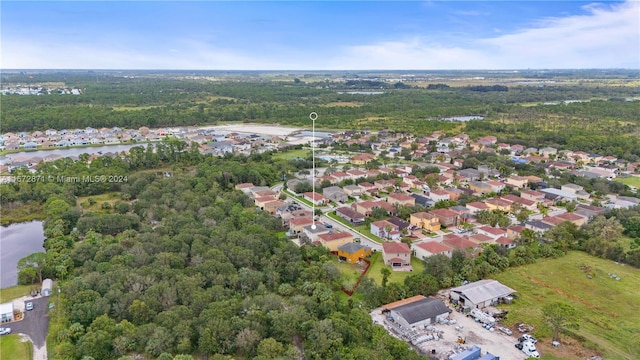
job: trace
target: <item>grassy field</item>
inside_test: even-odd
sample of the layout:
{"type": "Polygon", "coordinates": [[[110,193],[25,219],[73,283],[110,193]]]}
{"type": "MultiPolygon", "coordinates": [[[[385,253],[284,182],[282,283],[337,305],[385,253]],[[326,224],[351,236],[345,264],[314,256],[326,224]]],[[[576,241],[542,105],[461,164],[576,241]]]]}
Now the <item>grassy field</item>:
{"type": "Polygon", "coordinates": [[[41,287],[38,285],[19,285],[7,288],[0,289],[0,303],[3,303],[19,297],[29,295],[30,291],[39,289],[41,287]]]}
{"type": "Polygon", "coordinates": [[[536,327],[535,335],[549,341],[552,335],[548,326],[543,322],[541,308],[544,303],[560,301],[573,305],[578,310],[579,328],[572,331],[572,335],[580,341],[584,347],[595,349],[603,354],[605,359],[640,359],[640,291],[640,270],[588,255],[581,252],[573,252],[562,258],[541,260],[534,264],[511,269],[495,276],[495,279],[517,290],[520,297],[512,304],[503,307],[510,312],[505,324],[510,325],[522,322],[528,323],[536,327]],[[616,274],[622,279],[618,281],[611,278],[608,274],[616,274]]]}
{"type": "Polygon", "coordinates": [[[300,158],[304,159],[308,156],[311,151],[307,149],[293,149],[295,150],[291,150],[283,152],[279,152],[273,155],[274,160],[275,159],[279,159],[286,160],[300,158]]]}
{"type": "Polygon", "coordinates": [[[621,178],[617,178],[616,181],[620,182],[627,185],[637,187],[635,188],[640,188],[640,177],[636,176],[631,176],[633,177],[621,178]]]}
{"type": "MultiPolygon", "coordinates": [[[[381,252],[376,252],[370,257],[371,265],[368,272],[366,276],[372,279],[381,286],[382,283],[382,275],[380,271],[386,265],[384,265],[381,252]]],[[[393,271],[389,277],[389,282],[398,282],[403,283],[405,278],[415,273],[419,273],[423,272],[425,268],[423,262],[417,258],[412,257],[411,264],[413,268],[412,272],[397,271],[393,271]]]]}
{"type": "Polygon", "coordinates": [[[14,334],[0,337],[0,359],[13,360],[31,360],[33,356],[33,348],[31,342],[21,342],[18,335],[14,334]]]}
{"type": "Polygon", "coordinates": [[[5,226],[15,223],[28,222],[35,220],[40,220],[44,218],[43,207],[37,202],[32,202],[28,204],[24,204],[17,206],[2,206],[0,209],[0,225],[5,226]]]}
{"type": "Polygon", "coordinates": [[[106,202],[112,206],[115,202],[120,200],[120,192],[111,192],[111,193],[82,197],[78,197],[78,202],[81,206],[84,212],[108,213],[111,211],[102,209],[102,204],[106,202]],[[89,204],[89,197],[96,201],[94,204],[89,204]]]}

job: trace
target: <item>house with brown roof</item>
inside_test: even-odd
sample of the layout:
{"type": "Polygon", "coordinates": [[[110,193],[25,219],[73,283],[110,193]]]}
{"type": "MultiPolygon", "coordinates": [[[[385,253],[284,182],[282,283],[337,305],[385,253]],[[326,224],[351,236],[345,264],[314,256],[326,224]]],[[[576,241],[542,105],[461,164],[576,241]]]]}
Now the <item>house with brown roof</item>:
{"type": "Polygon", "coordinates": [[[450,200],[450,193],[444,190],[433,190],[429,192],[428,197],[435,201],[436,202],[441,201],[450,200]]]}
{"type": "Polygon", "coordinates": [[[479,212],[480,211],[490,211],[491,209],[489,206],[482,202],[472,202],[466,204],[465,207],[470,210],[471,213],[475,214],[479,212]]]}
{"type": "Polygon", "coordinates": [[[457,235],[452,234],[448,234],[443,237],[442,243],[454,249],[459,249],[463,250],[468,249],[474,249],[478,245],[471,241],[457,235]]]}
{"type": "Polygon", "coordinates": [[[345,245],[353,241],[353,235],[349,232],[337,232],[332,230],[326,233],[319,234],[318,239],[323,246],[333,251],[338,251],[338,247],[345,245]]]}
{"type": "Polygon", "coordinates": [[[513,203],[518,203],[524,208],[531,211],[535,211],[537,208],[537,203],[534,201],[526,199],[523,198],[515,195],[510,194],[508,195],[502,196],[500,199],[513,203]]]}
{"type": "Polygon", "coordinates": [[[351,163],[355,165],[365,165],[376,158],[376,156],[371,154],[366,153],[364,154],[356,155],[351,158],[351,163]]]}
{"type": "Polygon", "coordinates": [[[508,177],[505,181],[506,184],[517,188],[523,188],[527,186],[530,180],[526,177],[520,176],[511,175],[513,176],[508,177]]]}
{"type": "Polygon", "coordinates": [[[410,215],[410,223],[415,226],[432,232],[440,230],[440,219],[434,214],[429,213],[425,212],[419,212],[410,215]]]}
{"type": "Polygon", "coordinates": [[[396,204],[400,205],[411,206],[415,205],[415,199],[409,195],[408,195],[404,193],[389,193],[387,197],[387,202],[393,205],[396,204]]]}
{"type": "Polygon", "coordinates": [[[453,226],[457,226],[459,222],[459,215],[457,212],[447,209],[435,209],[428,212],[438,217],[441,225],[447,227],[453,226]]]}
{"type": "Polygon", "coordinates": [[[499,228],[488,226],[485,226],[481,227],[476,229],[476,230],[478,234],[486,235],[487,236],[493,239],[496,239],[502,236],[507,236],[507,231],[504,230],[499,228]]]}
{"type": "Polygon", "coordinates": [[[265,196],[261,197],[258,197],[254,198],[254,200],[255,206],[259,207],[261,210],[265,210],[265,207],[266,203],[271,202],[277,200],[277,198],[273,196],[265,196]]]}
{"type": "Polygon", "coordinates": [[[501,237],[495,240],[495,242],[500,246],[509,249],[516,247],[516,245],[515,240],[508,237],[501,237]]]}
{"type": "Polygon", "coordinates": [[[542,218],[541,221],[554,227],[562,223],[567,220],[559,218],[556,216],[546,216],[542,218]]]}
{"type": "Polygon", "coordinates": [[[353,224],[359,224],[363,223],[365,219],[365,215],[354,210],[347,206],[346,206],[336,209],[336,215],[353,224]]]}
{"type": "Polygon", "coordinates": [[[489,180],[485,182],[485,183],[491,187],[493,192],[498,193],[502,191],[506,186],[506,184],[505,183],[493,180],[489,180]]]}
{"type": "Polygon", "coordinates": [[[357,185],[364,190],[363,191],[369,193],[377,192],[378,190],[374,184],[367,182],[363,182],[357,185]]]}
{"type": "Polygon", "coordinates": [[[481,233],[477,233],[472,235],[468,237],[469,240],[479,245],[482,244],[490,244],[495,242],[495,239],[481,233]]]}
{"type": "Polygon", "coordinates": [[[424,259],[433,255],[439,254],[443,254],[451,258],[452,248],[442,243],[435,241],[428,241],[411,245],[416,257],[420,259],[424,259]]]}
{"type": "Polygon", "coordinates": [[[278,208],[286,204],[283,200],[281,200],[277,199],[269,202],[264,203],[263,210],[267,212],[272,215],[275,215],[278,208]]]}
{"type": "Polygon", "coordinates": [[[370,216],[374,209],[379,208],[383,208],[387,210],[391,215],[395,210],[393,206],[385,201],[381,200],[376,201],[368,200],[369,201],[364,201],[352,204],[352,209],[365,215],[366,216],[370,216]]]}
{"type": "Polygon", "coordinates": [[[499,210],[504,212],[508,212],[511,211],[511,202],[497,198],[493,198],[485,200],[485,204],[492,210],[499,210]]]}
{"type": "Polygon", "coordinates": [[[563,214],[557,215],[557,218],[563,219],[563,220],[572,222],[573,223],[577,226],[579,227],[583,225],[587,222],[587,218],[578,214],[574,213],[570,213],[568,212],[563,214]]]}
{"type": "Polygon", "coordinates": [[[292,233],[299,233],[303,231],[305,226],[312,225],[313,223],[313,219],[310,215],[309,217],[302,217],[290,218],[289,223],[289,228],[292,233]]]}
{"type": "Polygon", "coordinates": [[[525,227],[521,225],[513,225],[508,227],[507,228],[507,237],[514,240],[520,238],[521,234],[525,229],[525,227]]]}
{"type": "Polygon", "coordinates": [[[534,201],[538,203],[544,202],[545,197],[544,193],[532,190],[522,190],[520,196],[524,199],[534,201]]]}
{"type": "Polygon", "coordinates": [[[411,250],[407,244],[400,242],[390,242],[382,244],[383,248],[383,261],[386,266],[397,267],[409,266],[411,263],[411,250]]]}
{"type": "Polygon", "coordinates": [[[390,179],[386,180],[378,180],[374,182],[374,184],[379,191],[386,191],[389,189],[394,189],[395,187],[395,181],[390,179]]]}
{"type": "Polygon", "coordinates": [[[327,199],[320,194],[316,192],[306,192],[302,195],[304,199],[313,203],[317,206],[321,206],[325,205],[328,201],[327,199]]]}

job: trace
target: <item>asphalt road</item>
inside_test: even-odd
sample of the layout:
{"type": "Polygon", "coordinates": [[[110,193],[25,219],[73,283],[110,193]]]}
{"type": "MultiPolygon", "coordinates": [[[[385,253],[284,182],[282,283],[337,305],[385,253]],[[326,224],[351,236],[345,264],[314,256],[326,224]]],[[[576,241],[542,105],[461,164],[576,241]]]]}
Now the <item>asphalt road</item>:
{"type": "MultiPolygon", "coordinates": [[[[378,251],[382,251],[382,245],[376,242],[375,242],[365,235],[359,232],[352,229],[348,228],[341,223],[325,215],[320,217],[320,221],[333,225],[333,227],[338,229],[341,231],[347,231],[351,233],[355,238],[361,238],[361,244],[369,247],[374,250],[378,251]]],[[[271,188],[275,191],[280,191],[286,195],[287,195],[288,199],[296,202],[306,209],[311,211],[312,207],[294,198],[288,193],[282,190],[284,184],[279,184],[271,188]]]]}
{"type": "Polygon", "coordinates": [[[48,308],[48,303],[49,297],[43,297],[25,301],[25,303],[31,301],[34,305],[34,309],[30,311],[26,311],[23,320],[6,325],[12,329],[12,333],[20,333],[28,335],[32,340],[36,348],[42,348],[45,344],[49,322],[49,317],[47,316],[48,308]]]}

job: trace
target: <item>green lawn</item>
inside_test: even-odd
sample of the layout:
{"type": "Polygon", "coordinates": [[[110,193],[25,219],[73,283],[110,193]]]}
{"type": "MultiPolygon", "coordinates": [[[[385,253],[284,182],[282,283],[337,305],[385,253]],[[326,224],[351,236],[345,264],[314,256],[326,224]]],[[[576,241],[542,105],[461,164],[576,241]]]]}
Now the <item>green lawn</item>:
{"type": "Polygon", "coordinates": [[[0,359],[23,360],[31,360],[33,356],[33,345],[29,342],[21,342],[19,336],[15,334],[11,334],[0,337],[0,359]]]}
{"type": "Polygon", "coordinates": [[[353,229],[363,234],[368,237],[373,241],[378,243],[382,243],[381,239],[377,236],[373,235],[368,228],[364,225],[354,226],[342,218],[336,215],[331,212],[325,213],[325,215],[342,224],[351,229],[353,229]]]}
{"type": "Polygon", "coordinates": [[[337,256],[333,255],[331,257],[331,263],[339,269],[342,275],[343,279],[348,279],[356,281],[361,274],[361,270],[354,265],[344,262],[340,262],[337,256]]]}
{"type": "Polygon", "coordinates": [[[618,181],[627,185],[637,187],[635,188],[640,188],[640,177],[636,176],[630,176],[632,177],[622,178],[617,178],[616,181],[618,181]]]}
{"type": "Polygon", "coordinates": [[[119,192],[111,192],[107,193],[91,196],[79,197],[77,201],[85,212],[109,213],[111,211],[102,209],[102,204],[106,202],[113,206],[116,201],[121,201],[119,192]],[[95,203],[90,205],[89,198],[94,199],[95,203]]]}
{"type": "MultiPolygon", "coordinates": [[[[370,258],[371,266],[368,271],[366,276],[372,279],[381,286],[382,283],[382,275],[380,271],[386,265],[384,265],[381,252],[375,252],[370,258]]],[[[413,268],[413,272],[396,271],[392,271],[388,281],[391,282],[404,282],[404,279],[413,274],[423,272],[425,268],[423,261],[415,257],[412,257],[411,264],[413,268]]]]}
{"type": "Polygon", "coordinates": [[[524,321],[536,327],[535,335],[547,342],[551,337],[551,331],[542,320],[541,308],[544,303],[560,301],[573,305],[578,310],[579,328],[571,332],[585,347],[600,350],[606,359],[640,359],[640,315],[638,311],[640,307],[640,270],[629,266],[620,265],[611,261],[591,256],[581,252],[573,252],[561,258],[540,260],[534,264],[511,269],[495,276],[495,279],[517,290],[519,297],[513,304],[502,306],[510,312],[505,324],[510,325],[524,321]],[[622,278],[619,282],[609,277],[610,272],[622,278]],[[593,279],[587,278],[588,273],[593,279]]]}
{"type": "Polygon", "coordinates": [[[29,295],[30,291],[40,289],[40,285],[18,285],[8,288],[0,289],[0,303],[3,303],[19,297],[29,295]]]}
{"type": "Polygon", "coordinates": [[[311,151],[307,149],[293,149],[295,150],[291,150],[283,152],[279,152],[271,156],[275,159],[279,159],[286,160],[300,158],[304,159],[308,156],[311,151]]]}

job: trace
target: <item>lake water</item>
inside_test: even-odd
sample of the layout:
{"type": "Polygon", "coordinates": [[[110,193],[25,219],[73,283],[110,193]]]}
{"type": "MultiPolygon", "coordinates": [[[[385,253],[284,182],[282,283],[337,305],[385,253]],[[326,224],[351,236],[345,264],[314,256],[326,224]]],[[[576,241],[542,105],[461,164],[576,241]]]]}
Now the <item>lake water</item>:
{"type": "Polygon", "coordinates": [[[7,227],[0,227],[0,288],[5,288],[17,285],[17,264],[20,259],[35,252],[46,252],[43,246],[44,240],[43,222],[39,221],[32,221],[32,222],[13,224],[7,227]]]}
{"type": "MultiPolygon", "coordinates": [[[[316,131],[315,134],[316,137],[326,138],[331,137],[332,134],[327,132],[324,132],[316,131]]],[[[300,131],[298,135],[295,136],[307,137],[311,137],[313,136],[313,132],[312,131],[308,131],[304,130],[306,131],[300,131]]]]}
{"type": "Polygon", "coordinates": [[[59,155],[63,157],[67,157],[78,156],[84,153],[90,154],[109,153],[107,152],[116,153],[128,150],[135,146],[141,146],[145,148],[149,145],[145,142],[140,144],[112,145],[93,147],[89,147],[67,148],[47,150],[43,150],[23,152],[8,154],[2,157],[0,164],[4,162],[8,159],[14,160],[18,158],[30,159],[36,157],[44,158],[53,155],[59,155]]]}

